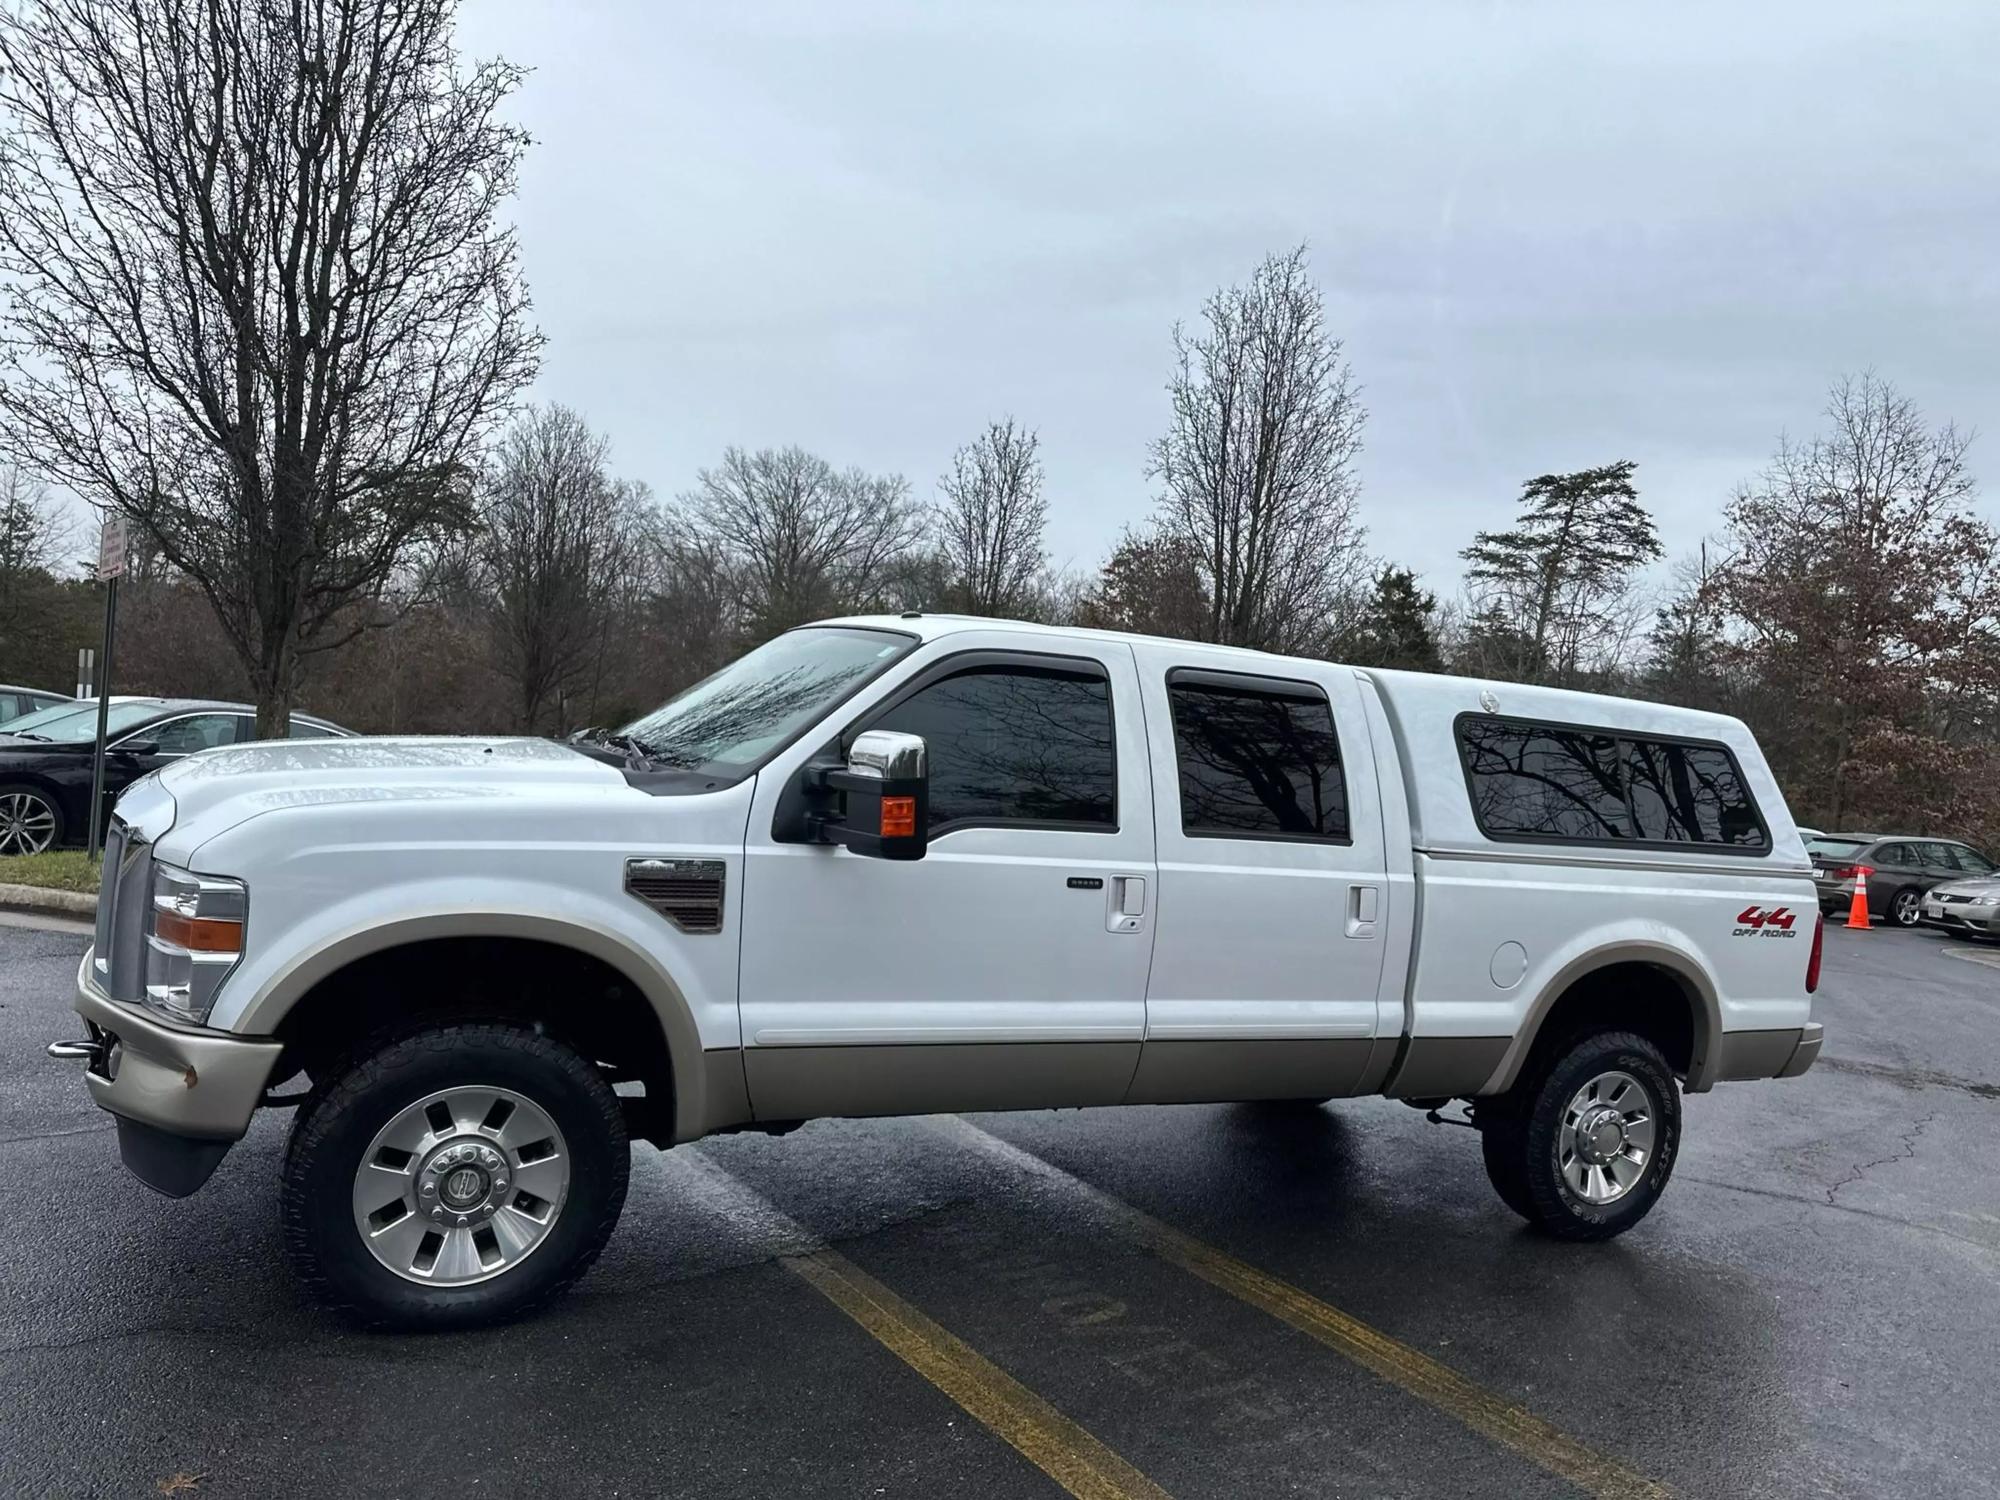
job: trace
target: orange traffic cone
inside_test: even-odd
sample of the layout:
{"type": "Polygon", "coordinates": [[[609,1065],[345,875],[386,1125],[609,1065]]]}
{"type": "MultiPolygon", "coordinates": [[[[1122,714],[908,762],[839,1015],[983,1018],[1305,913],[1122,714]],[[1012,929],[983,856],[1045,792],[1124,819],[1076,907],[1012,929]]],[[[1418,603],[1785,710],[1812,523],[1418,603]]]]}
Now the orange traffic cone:
{"type": "Polygon", "coordinates": [[[1850,929],[1869,930],[1870,924],[1867,890],[1867,867],[1858,867],[1855,874],[1854,891],[1846,926],[1850,929]]]}

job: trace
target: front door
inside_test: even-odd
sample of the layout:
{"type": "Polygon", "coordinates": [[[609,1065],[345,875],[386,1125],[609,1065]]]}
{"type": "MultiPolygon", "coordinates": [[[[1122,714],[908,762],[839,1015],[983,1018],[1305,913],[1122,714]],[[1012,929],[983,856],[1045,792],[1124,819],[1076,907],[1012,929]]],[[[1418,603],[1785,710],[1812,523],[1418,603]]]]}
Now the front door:
{"type": "Polygon", "coordinates": [[[1328,1097],[1354,1092],[1376,1061],[1377,1036],[1400,1031],[1400,1011],[1378,1020],[1378,995],[1392,913],[1375,770],[1360,692],[1352,672],[1320,664],[1274,660],[1268,672],[1254,660],[1196,647],[1145,643],[1135,648],[1149,711],[1160,887],[1145,1049],[1131,1095],[1133,1102],[1328,1097]]]}
{"type": "Polygon", "coordinates": [[[774,1119],[1117,1102],[1132,1077],[1143,1032],[1156,874],[1145,738],[1131,649],[1121,643],[1024,653],[1019,634],[965,632],[934,643],[852,715],[835,741],[799,746],[761,773],[747,840],[740,1001],[746,1074],[757,1117],[774,1119]],[[928,750],[931,842],[922,861],[892,862],[776,836],[778,806],[807,763],[837,756],[858,732],[879,727],[922,735],[928,750]]]}

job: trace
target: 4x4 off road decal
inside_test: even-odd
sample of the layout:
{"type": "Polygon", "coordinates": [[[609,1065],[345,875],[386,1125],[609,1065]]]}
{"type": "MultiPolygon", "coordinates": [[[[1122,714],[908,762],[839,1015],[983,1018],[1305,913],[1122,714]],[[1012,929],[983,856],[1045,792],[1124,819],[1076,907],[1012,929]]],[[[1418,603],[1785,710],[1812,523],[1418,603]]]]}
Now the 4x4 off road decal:
{"type": "Polygon", "coordinates": [[[1789,908],[1782,907],[1766,909],[1753,905],[1744,909],[1736,917],[1736,926],[1732,935],[1737,937],[1756,936],[1771,938],[1792,938],[1795,915],[1789,908]]]}

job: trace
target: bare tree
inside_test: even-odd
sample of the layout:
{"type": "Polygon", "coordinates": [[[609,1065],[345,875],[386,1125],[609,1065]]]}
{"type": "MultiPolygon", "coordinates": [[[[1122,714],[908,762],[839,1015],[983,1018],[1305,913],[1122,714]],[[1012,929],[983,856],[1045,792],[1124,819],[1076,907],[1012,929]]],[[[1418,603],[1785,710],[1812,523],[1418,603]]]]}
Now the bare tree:
{"type": "Polygon", "coordinates": [[[1304,246],[1264,260],[1246,286],[1218,290],[1205,305],[1199,333],[1176,327],[1170,429],[1151,449],[1149,474],[1162,482],[1161,525],[1197,558],[1209,604],[1204,639],[1283,651],[1318,649],[1333,631],[1345,600],[1364,582],[1355,466],[1365,416],[1339,341],[1326,331],[1322,295],[1309,276],[1304,246]]]}
{"type": "Polygon", "coordinates": [[[25,680],[31,677],[49,678],[51,660],[74,630],[76,609],[55,575],[74,540],[74,527],[44,489],[18,468],[0,467],[0,660],[12,676],[25,680]]]}
{"type": "Polygon", "coordinates": [[[1897,766],[1949,762],[1945,747],[1971,724],[1989,744],[2000,679],[2000,535],[1972,509],[1975,484],[1966,460],[1970,437],[1949,424],[1932,428],[1907,397],[1870,373],[1836,383],[1829,396],[1824,433],[1802,444],[1783,443],[1767,470],[1743,486],[1728,507],[1730,557],[1716,581],[1735,634],[1738,657],[1758,681],[1750,716],[1773,751],[1777,769],[1801,807],[1838,827],[1857,813],[1856,778],[1871,781],[1862,813],[1911,815],[1912,809],[1881,783],[1897,766]]]}
{"type": "Polygon", "coordinates": [[[72,545],[74,528],[56,506],[45,487],[36,483],[18,467],[0,467],[0,577],[15,577],[34,571],[54,571],[66,549],[72,545]]]}
{"type": "Polygon", "coordinates": [[[260,733],[284,734],[304,655],[336,646],[378,615],[370,605],[415,547],[468,521],[467,462],[495,418],[532,375],[540,340],[529,324],[511,230],[495,224],[528,138],[496,117],[521,71],[498,61],[461,69],[452,42],[453,0],[35,0],[0,12],[0,273],[9,283],[8,333],[0,359],[0,438],[53,481],[128,515],[208,598],[256,690],[260,733]]]}
{"type": "Polygon", "coordinates": [[[572,411],[557,404],[526,412],[501,438],[481,488],[484,526],[480,551],[481,573],[491,598],[496,666],[515,687],[519,729],[528,732],[569,729],[566,700],[591,681],[616,613],[634,594],[645,501],[644,488],[614,480],[607,471],[608,443],[572,411]]]}
{"type": "Polygon", "coordinates": [[[1644,685],[1670,702],[1710,710],[1722,710],[1727,684],[1725,618],[1718,569],[1711,561],[1709,540],[1704,539],[1696,552],[1675,562],[1665,600],[1658,605],[1648,637],[1649,650],[1644,685]]]}
{"type": "Polygon", "coordinates": [[[1048,511],[1037,433],[1008,419],[990,423],[981,437],[955,451],[951,471],[939,479],[940,502],[934,508],[934,523],[950,575],[948,598],[953,608],[980,615],[1006,617],[1032,612],[1047,559],[1043,543],[1048,511]]]}
{"type": "Polygon", "coordinates": [[[872,605],[885,598],[899,566],[918,540],[922,518],[909,499],[907,482],[899,475],[871,476],[857,469],[837,471],[823,459],[796,447],[750,451],[728,448],[719,467],[700,471],[696,490],[680,498],[686,526],[694,532],[713,536],[730,560],[746,630],[759,639],[817,618],[872,605]]]}

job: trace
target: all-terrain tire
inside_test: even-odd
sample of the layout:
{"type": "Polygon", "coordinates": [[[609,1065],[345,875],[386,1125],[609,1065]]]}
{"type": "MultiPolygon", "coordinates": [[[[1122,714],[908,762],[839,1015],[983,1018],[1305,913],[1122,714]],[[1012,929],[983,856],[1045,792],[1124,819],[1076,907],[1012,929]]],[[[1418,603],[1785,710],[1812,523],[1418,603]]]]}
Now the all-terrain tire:
{"type": "Polygon", "coordinates": [[[1533,1064],[1507,1095],[1479,1106],[1483,1153],[1488,1175],[1503,1202],[1529,1222],[1557,1239],[1592,1242],[1611,1238],[1634,1226],[1650,1211],[1671,1176],[1680,1138],[1681,1104],[1677,1083],[1657,1046],[1635,1032],[1593,1031],[1572,1038],[1533,1064]],[[1563,1170],[1565,1117],[1581,1089],[1609,1073],[1635,1080],[1644,1096],[1643,1107],[1652,1124],[1651,1145],[1637,1179],[1610,1202],[1594,1202],[1575,1188],[1563,1170]]]}
{"type": "Polygon", "coordinates": [[[628,1186],[630,1149],[620,1102],[594,1065],[567,1046],[523,1027],[485,1021],[426,1026],[371,1042],[331,1069],[301,1106],[286,1152],[281,1195],[282,1230],[288,1260],[309,1294],[365,1326],[433,1330],[475,1327],[514,1318],[552,1299],[580,1278],[601,1252],[620,1215],[628,1186]],[[486,1279],[462,1285],[429,1285],[391,1269],[371,1251],[355,1218],[356,1178],[378,1133],[412,1105],[442,1091],[469,1087],[503,1090],[540,1110],[558,1129],[568,1163],[565,1191],[544,1236],[523,1258],[486,1279]]]}

